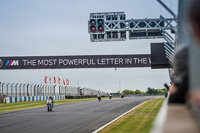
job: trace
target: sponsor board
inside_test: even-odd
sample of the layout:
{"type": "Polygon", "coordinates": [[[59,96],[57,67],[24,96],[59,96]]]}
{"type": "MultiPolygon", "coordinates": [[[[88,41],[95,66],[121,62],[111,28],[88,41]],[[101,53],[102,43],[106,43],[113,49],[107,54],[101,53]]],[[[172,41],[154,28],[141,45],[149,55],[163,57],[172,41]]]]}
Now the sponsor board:
{"type": "Polygon", "coordinates": [[[14,57],[0,57],[0,65],[2,65],[0,69],[54,69],[75,68],[118,68],[123,67],[150,67],[151,65],[151,55],[149,54],[140,54],[138,55],[93,55],[73,56],[34,56],[14,57]],[[3,65],[3,62],[7,63],[3,65]]]}

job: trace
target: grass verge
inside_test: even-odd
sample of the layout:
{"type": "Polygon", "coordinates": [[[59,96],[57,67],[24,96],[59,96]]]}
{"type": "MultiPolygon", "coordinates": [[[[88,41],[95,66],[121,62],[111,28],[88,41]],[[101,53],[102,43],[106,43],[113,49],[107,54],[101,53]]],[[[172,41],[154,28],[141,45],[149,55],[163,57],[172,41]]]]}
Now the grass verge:
{"type": "MultiPolygon", "coordinates": [[[[3,113],[8,112],[21,110],[35,108],[41,107],[45,107],[46,105],[46,101],[35,101],[33,102],[24,102],[12,103],[0,104],[0,113],[3,113]]],[[[70,99],[56,100],[54,101],[54,105],[62,104],[67,103],[81,102],[86,101],[97,100],[97,98],[86,98],[84,99],[70,99]]],[[[106,97],[102,97],[102,99],[109,99],[106,97]]]]}
{"type": "Polygon", "coordinates": [[[146,102],[135,109],[122,117],[116,121],[100,131],[97,133],[149,133],[153,125],[153,123],[162,104],[165,99],[163,98],[157,98],[146,102]]]}

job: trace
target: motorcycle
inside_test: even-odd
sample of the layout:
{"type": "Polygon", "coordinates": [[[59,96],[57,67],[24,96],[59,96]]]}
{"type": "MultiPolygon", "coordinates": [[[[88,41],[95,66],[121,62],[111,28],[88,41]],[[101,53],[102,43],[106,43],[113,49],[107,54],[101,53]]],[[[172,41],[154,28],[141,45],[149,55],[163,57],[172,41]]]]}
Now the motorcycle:
{"type": "Polygon", "coordinates": [[[101,97],[98,97],[98,100],[101,101],[101,97]]]}
{"type": "Polygon", "coordinates": [[[110,100],[112,97],[112,95],[110,95],[109,98],[110,100]]]}
{"type": "Polygon", "coordinates": [[[125,93],[122,93],[121,96],[121,98],[124,98],[125,97],[125,93]]]}
{"type": "Polygon", "coordinates": [[[52,99],[48,98],[46,102],[47,104],[47,111],[52,111],[53,108],[53,104],[52,99]]]}
{"type": "Polygon", "coordinates": [[[101,96],[100,91],[98,91],[97,96],[100,103],[101,100],[101,96]]]}

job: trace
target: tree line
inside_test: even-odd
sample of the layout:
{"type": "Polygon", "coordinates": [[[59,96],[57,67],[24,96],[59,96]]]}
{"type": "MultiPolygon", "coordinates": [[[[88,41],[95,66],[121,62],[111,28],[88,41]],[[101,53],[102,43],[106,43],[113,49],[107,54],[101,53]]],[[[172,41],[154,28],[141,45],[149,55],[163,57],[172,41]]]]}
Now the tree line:
{"type": "Polygon", "coordinates": [[[156,89],[148,87],[146,92],[142,91],[141,91],[138,89],[134,90],[136,91],[125,89],[125,91],[124,89],[122,93],[129,94],[141,94],[156,95],[163,95],[168,91],[165,89],[156,89]]]}

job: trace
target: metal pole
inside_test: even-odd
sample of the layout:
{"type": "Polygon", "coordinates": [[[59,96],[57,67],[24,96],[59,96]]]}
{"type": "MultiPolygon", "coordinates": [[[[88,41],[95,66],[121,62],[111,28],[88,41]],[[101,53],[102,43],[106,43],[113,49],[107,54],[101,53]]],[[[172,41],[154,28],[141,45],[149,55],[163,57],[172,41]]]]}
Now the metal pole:
{"type": "Polygon", "coordinates": [[[34,91],[34,96],[36,96],[36,83],[34,86],[33,93],[34,91]]]}
{"type": "Polygon", "coordinates": [[[34,96],[37,96],[37,85],[35,84],[34,92],[34,96]]]}
{"type": "Polygon", "coordinates": [[[43,85],[41,85],[41,96],[43,96],[43,85]]]}
{"type": "Polygon", "coordinates": [[[60,94],[59,95],[63,94],[62,93],[62,86],[60,86],[60,94]]]}
{"type": "Polygon", "coordinates": [[[13,88],[14,82],[11,86],[11,98],[13,94],[13,88]]]}
{"type": "Polygon", "coordinates": [[[26,88],[27,86],[27,96],[29,96],[28,88],[29,84],[27,84],[26,88]]]}
{"type": "Polygon", "coordinates": [[[46,93],[47,91],[47,85],[45,85],[45,96],[48,94],[46,93]]]}
{"type": "Polygon", "coordinates": [[[15,92],[16,90],[15,94],[16,92],[16,98],[17,96],[17,88],[18,82],[15,86],[15,92]]]}
{"type": "Polygon", "coordinates": [[[52,86],[50,84],[50,95],[52,95],[52,86]]]}
{"type": "Polygon", "coordinates": [[[61,84],[59,87],[59,96],[60,94],[60,90],[61,84]]]}
{"type": "Polygon", "coordinates": [[[8,95],[8,90],[9,82],[7,85],[7,97],[8,95]]]}
{"type": "Polygon", "coordinates": [[[63,95],[64,90],[64,86],[62,86],[62,91],[61,95],[63,95]]]}
{"type": "Polygon", "coordinates": [[[54,85],[54,91],[53,89],[54,95],[56,95],[56,91],[55,93],[56,89],[56,85],[54,85]]]}
{"type": "Polygon", "coordinates": [[[2,83],[2,96],[3,94],[3,85],[6,83],[2,83]]]}
{"type": "Polygon", "coordinates": [[[46,97],[46,89],[47,85],[44,85],[44,94],[46,97]]]}
{"type": "Polygon", "coordinates": [[[37,94],[35,95],[39,96],[39,87],[41,86],[37,85],[37,89],[35,90],[37,90],[37,94]]]}
{"type": "Polygon", "coordinates": [[[165,5],[161,0],[156,0],[170,13],[174,18],[178,18],[177,17],[174,12],[165,5]]]}
{"type": "Polygon", "coordinates": [[[23,96],[25,96],[25,88],[26,84],[23,84],[23,96]]]}
{"type": "Polygon", "coordinates": [[[33,95],[32,90],[32,88],[33,84],[31,84],[30,89],[31,89],[30,93],[31,91],[31,96],[33,96],[32,93],[33,95]]]}
{"type": "Polygon", "coordinates": [[[66,94],[65,93],[65,86],[63,86],[63,91],[62,95],[66,94]]]}
{"type": "Polygon", "coordinates": [[[121,82],[119,80],[119,92],[121,92],[121,82]]]}
{"type": "Polygon", "coordinates": [[[66,92],[67,86],[65,86],[65,95],[66,97],[66,92]]]}
{"type": "Polygon", "coordinates": [[[42,85],[40,85],[39,88],[39,95],[42,96],[42,85]]]}
{"type": "Polygon", "coordinates": [[[45,97],[45,89],[46,85],[43,85],[43,94],[45,97]]]}
{"type": "Polygon", "coordinates": [[[21,83],[19,89],[20,91],[19,96],[21,96],[21,88],[22,84],[21,83]]]}
{"type": "Polygon", "coordinates": [[[50,88],[50,84],[48,87],[48,97],[50,94],[49,92],[50,88]]]}
{"type": "Polygon", "coordinates": [[[44,86],[46,85],[43,85],[42,89],[43,97],[44,95],[44,86]]]}

